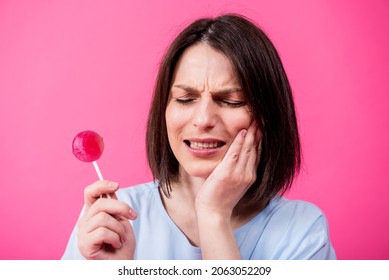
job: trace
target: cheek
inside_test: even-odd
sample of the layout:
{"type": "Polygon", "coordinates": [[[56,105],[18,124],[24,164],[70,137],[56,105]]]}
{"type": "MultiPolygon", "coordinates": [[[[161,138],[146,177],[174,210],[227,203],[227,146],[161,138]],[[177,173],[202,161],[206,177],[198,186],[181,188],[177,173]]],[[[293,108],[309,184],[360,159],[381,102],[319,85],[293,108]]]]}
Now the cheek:
{"type": "Polygon", "coordinates": [[[175,139],[176,134],[181,130],[185,123],[184,118],[183,112],[181,110],[177,110],[174,106],[169,105],[166,109],[165,115],[166,121],[167,131],[169,138],[175,139]]]}
{"type": "Polygon", "coordinates": [[[224,121],[227,125],[229,132],[234,136],[242,129],[248,129],[253,119],[250,113],[246,110],[242,110],[242,111],[234,113],[235,114],[228,114],[224,117],[224,121]]]}

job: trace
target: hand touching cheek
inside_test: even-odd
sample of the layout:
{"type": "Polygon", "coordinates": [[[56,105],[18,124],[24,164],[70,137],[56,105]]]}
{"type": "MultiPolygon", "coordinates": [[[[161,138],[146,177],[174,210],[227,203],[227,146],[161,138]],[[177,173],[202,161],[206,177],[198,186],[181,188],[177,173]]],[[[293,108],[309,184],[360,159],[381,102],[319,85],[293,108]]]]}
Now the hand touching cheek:
{"type": "Polygon", "coordinates": [[[202,211],[211,212],[225,217],[230,218],[233,209],[248,189],[256,181],[256,171],[260,157],[260,143],[262,136],[260,131],[257,127],[256,123],[253,121],[248,129],[240,130],[233,141],[223,159],[214,170],[204,183],[199,192],[196,199],[196,211],[202,211]]]}

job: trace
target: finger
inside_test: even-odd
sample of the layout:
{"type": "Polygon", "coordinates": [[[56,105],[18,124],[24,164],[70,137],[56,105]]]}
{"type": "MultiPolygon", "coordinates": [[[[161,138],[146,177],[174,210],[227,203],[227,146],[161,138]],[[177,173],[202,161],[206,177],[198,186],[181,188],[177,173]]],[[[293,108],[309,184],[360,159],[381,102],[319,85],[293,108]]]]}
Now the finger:
{"type": "Polygon", "coordinates": [[[108,248],[107,246],[111,246],[111,248],[117,249],[121,248],[123,244],[120,239],[119,235],[103,227],[101,227],[88,234],[81,232],[78,233],[78,247],[81,253],[88,259],[100,259],[99,255],[104,254],[104,250],[108,248]]]}
{"type": "Polygon", "coordinates": [[[238,132],[238,133],[231,144],[226,153],[222,161],[222,163],[226,164],[227,166],[225,167],[234,167],[239,158],[244,141],[247,134],[247,129],[243,129],[238,132]]]}
{"type": "Polygon", "coordinates": [[[258,130],[257,126],[254,121],[250,125],[244,144],[243,143],[241,154],[237,163],[235,170],[235,174],[240,174],[240,183],[247,187],[251,186],[256,179],[256,174],[257,164],[256,164],[258,156],[257,152],[258,140],[258,130]]]}
{"type": "Polygon", "coordinates": [[[103,212],[107,213],[112,216],[117,217],[122,217],[133,220],[137,218],[137,214],[135,210],[133,209],[127,204],[123,202],[118,200],[105,198],[101,198],[91,205],[90,208],[86,211],[85,215],[85,219],[88,220],[97,214],[101,212],[103,212]]]}
{"type": "Polygon", "coordinates": [[[244,179],[247,186],[251,186],[255,181],[257,176],[257,169],[259,161],[258,151],[256,146],[253,146],[250,152],[246,163],[244,167],[243,166],[242,174],[245,174],[244,179]]]}
{"type": "Polygon", "coordinates": [[[122,247],[122,244],[120,236],[115,232],[103,227],[100,227],[94,231],[89,234],[88,237],[90,240],[91,245],[96,249],[100,249],[103,244],[110,244],[113,248],[118,249],[122,247]]]}
{"type": "Polygon", "coordinates": [[[85,220],[79,224],[83,231],[88,234],[94,231],[100,227],[103,227],[117,233],[121,238],[125,236],[126,232],[121,221],[108,214],[104,212],[101,212],[89,219],[90,220],[85,220]]]}
{"type": "Polygon", "coordinates": [[[245,137],[237,163],[238,172],[245,171],[243,170],[247,168],[248,161],[250,157],[252,157],[253,154],[256,155],[256,135],[257,127],[255,123],[255,121],[253,121],[248,128],[246,137],[245,137]]]}
{"type": "Polygon", "coordinates": [[[124,243],[128,241],[135,240],[134,233],[131,223],[127,220],[121,220],[120,223],[122,224],[124,231],[124,236],[121,236],[121,241],[124,243]]]}
{"type": "Polygon", "coordinates": [[[100,180],[102,181],[97,181],[90,185],[85,188],[84,193],[84,198],[85,204],[87,207],[91,205],[104,194],[112,194],[115,199],[116,197],[115,195],[114,197],[114,192],[119,188],[119,184],[115,182],[104,180],[100,180]]]}
{"type": "Polygon", "coordinates": [[[260,129],[256,123],[255,137],[254,143],[255,147],[255,168],[257,168],[261,157],[262,143],[262,133],[260,129]]]}
{"type": "Polygon", "coordinates": [[[131,223],[128,221],[124,222],[123,219],[121,222],[123,225],[125,232],[126,233],[133,232],[133,229],[131,223]]]}

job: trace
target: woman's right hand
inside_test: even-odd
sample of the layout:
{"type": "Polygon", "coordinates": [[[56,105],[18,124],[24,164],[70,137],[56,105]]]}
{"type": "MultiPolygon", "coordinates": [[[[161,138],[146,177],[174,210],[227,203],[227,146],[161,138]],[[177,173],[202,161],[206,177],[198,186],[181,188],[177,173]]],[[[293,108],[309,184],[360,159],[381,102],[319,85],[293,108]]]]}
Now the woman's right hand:
{"type": "Polygon", "coordinates": [[[98,181],[87,187],[84,192],[85,208],[84,214],[78,223],[78,247],[83,256],[87,259],[133,259],[136,242],[132,226],[127,219],[135,220],[138,214],[125,203],[118,200],[114,192],[120,187],[117,183],[104,180],[98,181]],[[111,194],[111,198],[105,198],[103,194],[111,194]],[[100,198],[101,194],[104,197],[100,198]]]}

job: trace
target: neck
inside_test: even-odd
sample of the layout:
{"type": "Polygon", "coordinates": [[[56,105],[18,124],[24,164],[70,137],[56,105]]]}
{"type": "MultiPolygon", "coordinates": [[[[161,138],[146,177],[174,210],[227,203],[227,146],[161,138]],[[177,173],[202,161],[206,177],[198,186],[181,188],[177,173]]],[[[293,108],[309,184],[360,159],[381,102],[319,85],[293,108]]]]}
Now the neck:
{"type": "Polygon", "coordinates": [[[174,192],[175,193],[181,197],[181,198],[185,196],[186,200],[190,200],[194,203],[195,200],[199,190],[206,180],[207,178],[198,177],[190,176],[185,170],[181,169],[180,168],[178,179],[173,182],[172,183],[172,195],[175,196],[174,192]]]}

